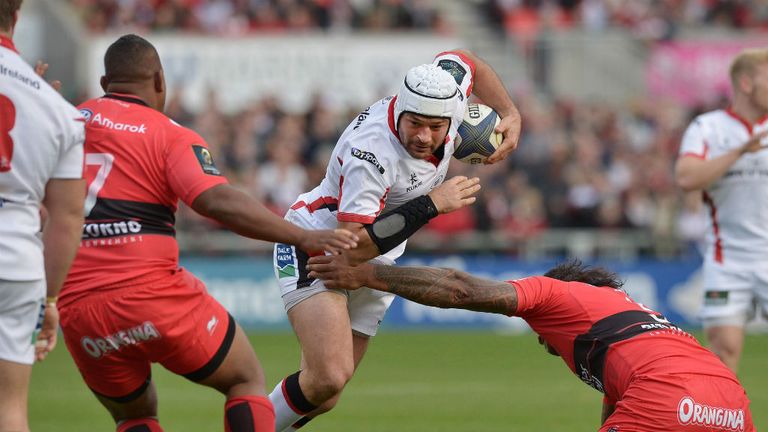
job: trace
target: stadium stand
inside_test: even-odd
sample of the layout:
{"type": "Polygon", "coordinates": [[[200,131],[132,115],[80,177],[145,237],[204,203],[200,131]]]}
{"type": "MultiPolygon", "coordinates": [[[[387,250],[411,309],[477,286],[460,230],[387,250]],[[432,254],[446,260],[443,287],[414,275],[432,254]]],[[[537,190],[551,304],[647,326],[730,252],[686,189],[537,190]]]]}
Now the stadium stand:
{"type": "Polygon", "coordinates": [[[435,6],[436,1],[404,0],[349,1],[323,0],[141,0],[123,1],[115,0],[70,0],[77,9],[87,27],[92,32],[99,33],[107,31],[178,31],[218,35],[242,35],[263,32],[296,32],[319,29],[333,31],[348,29],[363,29],[367,31],[410,29],[439,31],[444,28],[442,18],[435,6]]]}
{"type": "Polygon", "coordinates": [[[765,29],[768,24],[768,7],[762,2],[723,0],[684,0],[666,1],[600,0],[488,0],[484,3],[493,21],[502,26],[507,33],[516,37],[525,37],[540,31],[544,28],[558,30],[576,27],[591,31],[600,31],[610,27],[620,27],[632,33],[635,37],[651,40],[665,40],[675,37],[680,27],[721,27],[735,29],[765,29]]]}
{"type": "MultiPolygon", "coordinates": [[[[584,249],[613,254],[678,256],[695,253],[697,240],[701,236],[703,215],[696,199],[685,199],[673,184],[672,168],[682,132],[694,114],[722,105],[718,99],[686,105],[642,95],[611,100],[578,98],[534,82],[516,90],[515,98],[525,120],[519,149],[506,163],[478,169],[454,162],[451,174],[472,173],[481,176],[484,187],[477,204],[465,211],[438,218],[412,241],[423,250],[459,249],[465,251],[492,249],[527,256],[573,253],[573,239],[591,233],[584,249]]],[[[152,31],[159,34],[192,33],[219,36],[257,35],[261,32],[354,31],[365,34],[402,29],[445,34],[456,33],[455,17],[446,12],[448,2],[409,0],[342,1],[338,0],[69,0],[90,33],[152,31]]],[[[193,112],[183,105],[184,88],[176,88],[168,102],[167,113],[182,124],[199,132],[209,143],[220,167],[237,185],[265,200],[274,211],[282,214],[298,192],[319,181],[336,138],[363,106],[339,106],[318,95],[303,112],[284,110],[275,94],[265,95],[234,113],[219,107],[217,90],[211,89],[203,108],[193,112]]],[[[728,27],[762,29],[766,23],[766,8],[754,2],[727,2],[700,0],[669,2],[606,1],[483,0],[472,2],[487,22],[495,21],[502,27],[502,52],[507,41],[518,47],[516,53],[532,65],[536,60],[520,43],[543,29],[585,33],[610,29],[626,39],[659,41],[672,37],[672,29],[715,23],[728,27]],[[654,21],[669,23],[667,30],[659,32],[654,21]]],[[[236,249],[245,247],[227,237],[217,242],[196,243],[192,233],[217,227],[183,209],[178,217],[182,243],[193,249],[236,249]]],[[[546,71],[528,70],[533,75],[543,75],[546,71]]]]}

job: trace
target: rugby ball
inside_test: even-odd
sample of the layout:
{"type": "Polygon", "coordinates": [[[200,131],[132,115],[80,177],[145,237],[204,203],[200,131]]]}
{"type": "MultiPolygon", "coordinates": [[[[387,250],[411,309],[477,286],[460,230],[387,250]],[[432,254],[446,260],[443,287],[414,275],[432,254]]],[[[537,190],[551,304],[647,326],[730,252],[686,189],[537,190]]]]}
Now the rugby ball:
{"type": "Polygon", "coordinates": [[[497,149],[503,139],[502,134],[495,132],[495,127],[500,123],[500,118],[494,110],[486,105],[473,103],[467,105],[462,123],[459,127],[455,142],[455,149],[453,155],[456,159],[469,164],[481,164],[497,149]]]}

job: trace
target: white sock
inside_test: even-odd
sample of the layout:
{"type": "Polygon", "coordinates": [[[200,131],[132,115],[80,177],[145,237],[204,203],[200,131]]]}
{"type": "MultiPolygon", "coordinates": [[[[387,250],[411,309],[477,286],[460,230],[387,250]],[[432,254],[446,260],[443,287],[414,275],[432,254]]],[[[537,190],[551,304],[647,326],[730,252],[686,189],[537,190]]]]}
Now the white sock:
{"type": "Polygon", "coordinates": [[[284,380],[281,380],[276,386],[273,391],[269,394],[269,398],[274,407],[275,413],[275,431],[280,432],[292,432],[296,430],[292,426],[295,422],[304,417],[304,415],[296,412],[291,407],[283,391],[283,384],[284,380]]]}

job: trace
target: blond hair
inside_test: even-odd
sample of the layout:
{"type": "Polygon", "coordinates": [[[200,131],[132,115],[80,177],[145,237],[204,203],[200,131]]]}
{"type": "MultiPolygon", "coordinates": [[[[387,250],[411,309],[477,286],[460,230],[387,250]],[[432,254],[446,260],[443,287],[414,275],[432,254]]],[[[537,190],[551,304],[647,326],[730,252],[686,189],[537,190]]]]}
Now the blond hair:
{"type": "Polygon", "coordinates": [[[19,9],[23,0],[0,0],[0,30],[10,30],[13,23],[13,16],[15,12],[19,9]]]}
{"type": "Polygon", "coordinates": [[[763,64],[768,64],[768,49],[762,48],[750,48],[742,51],[735,57],[731,64],[729,72],[732,86],[737,90],[738,80],[742,75],[746,74],[750,76],[754,74],[757,67],[763,64]]]}

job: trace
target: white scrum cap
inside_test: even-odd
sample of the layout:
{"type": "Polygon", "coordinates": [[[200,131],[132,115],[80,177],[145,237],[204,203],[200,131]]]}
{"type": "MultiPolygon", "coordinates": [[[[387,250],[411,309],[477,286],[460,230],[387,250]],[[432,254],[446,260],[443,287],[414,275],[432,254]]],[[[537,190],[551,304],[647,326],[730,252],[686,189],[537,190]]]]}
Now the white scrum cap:
{"type": "Polygon", "coordinates": [[[456,81],[452,75],[440,67],[432,64],[424,64],[412,68],[408,71],[397,95],[394,110],[394,117],[396,128],[402,113],[408,112],[431,117],[437,117],[452,118],[459,106],[460,94],[456,81]]]}

